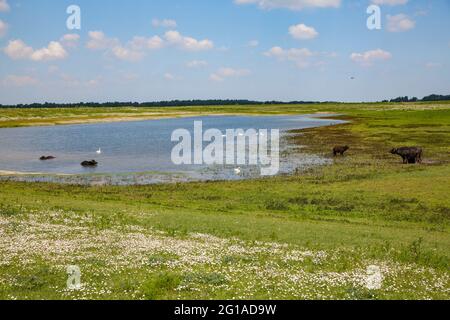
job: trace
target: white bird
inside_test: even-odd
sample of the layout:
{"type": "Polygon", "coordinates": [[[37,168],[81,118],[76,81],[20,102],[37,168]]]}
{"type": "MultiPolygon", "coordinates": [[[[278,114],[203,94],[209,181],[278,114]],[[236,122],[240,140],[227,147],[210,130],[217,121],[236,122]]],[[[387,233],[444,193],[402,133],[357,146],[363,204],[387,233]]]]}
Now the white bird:
{"type": "Polygon", "coordinates": [[[238,175],[241,173],[241,168],[238,168],[234,169],[235,174],[238,175]]]}
{"type": "Polygon", "coordinates": [[[100,155],[101,153],[102,155],[102,151],[100,147],[96,152],[96,153],[100,155]]]}

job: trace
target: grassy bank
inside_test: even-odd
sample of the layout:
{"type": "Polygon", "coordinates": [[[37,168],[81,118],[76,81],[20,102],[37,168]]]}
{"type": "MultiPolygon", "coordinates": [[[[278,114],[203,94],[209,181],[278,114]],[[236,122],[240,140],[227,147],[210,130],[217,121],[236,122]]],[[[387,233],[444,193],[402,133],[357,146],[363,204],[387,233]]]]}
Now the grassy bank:
{"type": "MultiPolygon", "coordinates": [[[[313,169],[297,175],[249,181],[172,184],[164,185],[116,187],[94,187],[8,182],[0,182],[0,298],[111,299],[221,298],[342,299],[450,299],[450,224],[450,145],[450,109],[447,103],[419,104],[364,104],[277,106],[194,107],[144,110],[114,109],[115,113],[153,112],[165,115],[208,114],[287,114],[323,112],[339,113],[352,122],[346,125],[305,130],[293,142],[305,147],[304,151],[331,157],[331,147],[337,144],[349,144],[352,148],[346,157],[336,159],[333,165],[313,169]],[[425,164],[408,166],[387,152],[398,145],[421,145],[425,150],[425,164]],[[365,289],[366,268],[376,264],[383,272],[384,280],[382,290],[365,289]],[[66,290],[67,265],[77,265],[81,268],[83,291],[66,290]]],[[[101,118],[106,122],[108,110],[59,110],[33,110],[32,114],[19,110],[1,110],[0,126],[21,126],[45,123],[59,124],[63,118],[78,121],[101,118]]]]}

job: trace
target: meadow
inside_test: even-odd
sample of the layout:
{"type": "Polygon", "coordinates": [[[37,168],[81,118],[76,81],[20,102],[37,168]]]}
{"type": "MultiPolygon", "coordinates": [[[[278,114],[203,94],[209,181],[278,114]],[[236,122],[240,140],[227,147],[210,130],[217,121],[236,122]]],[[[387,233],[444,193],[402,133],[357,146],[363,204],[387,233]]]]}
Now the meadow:
{"type": "Polygon", "coordinates": [[[152,108],[38,109],[0,109],[0,127],[9,127],[144,119],[213,114],[293,114],[334,113],[336,117],[351,121],[344,125],[304,130],[291,139],[304,152],[332,158],[331,150],[335,145],[348,144],[351,148],[345,157],[337,157],[331,165],[321,166],[291,175],[244,181],[201,182],[136,186],[86,186],[0,181],[0,299],[450,299],[450,196],[450,103],[273,105],[152,108]],[[403,165],[400,158],[388,153],[391,148],[405,145],[421,145],[425,151],[423,165],[403,165]],[[370,290],[365,285],[367,268],[371,265],[380,266],[384,278],[382,289],[370,290]],[[68,290],[66,269],[71,264],[81,268],[82,290],[68,290]]]}

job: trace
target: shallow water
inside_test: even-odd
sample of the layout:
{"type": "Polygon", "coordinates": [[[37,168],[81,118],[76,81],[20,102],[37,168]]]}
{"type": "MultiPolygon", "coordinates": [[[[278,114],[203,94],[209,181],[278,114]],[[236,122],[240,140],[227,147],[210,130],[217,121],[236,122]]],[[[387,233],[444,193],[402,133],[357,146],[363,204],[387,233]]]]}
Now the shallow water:
{"type": "MultiPolygon", "coordinates": [[[[344,121],[324,119],[310,116],[207,116],[203,117],[167,119],[141,121],[59,126],[15,128],[0,129],[0,170],[43,174],[31,176],[13,177],[19,180],[71,182],[81,183],[142,184],[155,182],[224,179],[240,179],[255,176],[259,168],[245,167],[241,175],[237,176],[233,172],[233,168],[225,166],[175,166],[171,160],[171,150],[177,143],[171,142],[171,135],[174,130],[184,128],[193,133],[194,121],[203,121],[203,131],[214,127],[225,133],[225,129],[279,129],[285,138],[289,130],[300,129],[339,124],[344,121]],[[95,168],[83,168],[80,164],[83,160],[96,159],[100,164],[95,168]],[[56,160],[42,161],[38,159],[45,154],[55,156],[56,160]],[[70,174],[75,176],[65,177],[57,176],[53,174],[70,174]],[[99,148],[103,149],[100,156],[96,152],[99,148]]],[[[289,172],[300,166],[321,163],[323,159],[311,156],[292,159],[284,156],[281,160],[281,173],[289,172]]],[[[287,140],[282,138],[281,150],[288,150],[287,140]]]]}

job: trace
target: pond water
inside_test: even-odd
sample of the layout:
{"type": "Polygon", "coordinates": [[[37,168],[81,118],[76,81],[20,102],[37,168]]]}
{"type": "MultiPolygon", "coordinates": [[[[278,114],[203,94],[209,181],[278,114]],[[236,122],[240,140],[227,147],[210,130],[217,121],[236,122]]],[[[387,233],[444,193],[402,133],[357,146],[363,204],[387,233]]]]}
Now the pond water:
{"type": "MultiPolygon", "coordinates": [[[[224,166],[178,166],[172,163],[171,158],[172,149],[177,143],[171,141],[172,131],[183,128],[193,132],[194,121],[203,121],[203,131],[212,128],[220,129],[224,134],[226,129],[279,129],[285,139],[290,130],[333,125],[343,123],[343,121],[326,119],[316,116],[212,116],[151,120],[131,122],[113,122],[109,123],[0,129],[0,170],[25,173],[41,173],[37,175],[14,177],[18,180],[50,181],[59,180],[63,182],[76,179],[55,175],[66,174],[75,175],[80,182],[97,180],[112,183],[150,183],[170,180],[235,179],[253,176],[254,168],[244,168],[238,178],[231,168],[224,166]],[[84,168],[80,165],[81,161],[95,159],[100,164],[95,168],[84,168]],[[39,157],[44,156],[56,156],[56,160],[40,161],[39,157]],[[101,147],[102,154],[95,153],[101,147]]],[[[282,156],[281,173],[290,171],[298,166],[312,164],[322,160],[308,155],[294,161],[282,156]]],[[[281,149],[286,151],[289,147],[282,138],[281,149]]]]}

